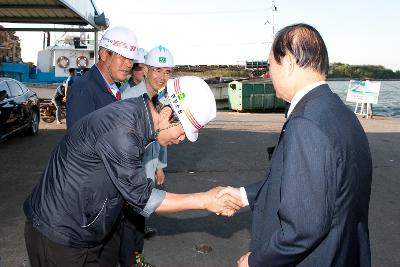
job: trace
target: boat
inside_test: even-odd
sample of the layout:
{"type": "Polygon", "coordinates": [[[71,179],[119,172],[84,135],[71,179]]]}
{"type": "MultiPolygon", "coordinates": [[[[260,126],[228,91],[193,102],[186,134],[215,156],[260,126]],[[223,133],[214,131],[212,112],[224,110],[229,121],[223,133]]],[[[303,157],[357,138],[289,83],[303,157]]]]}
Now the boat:
{"type": "Polygon", "coordinates": [[[63,39],[57,41],[55,45],[49,46],[38,52],[37,65],[30,63],[25,63],[15,54],[11,56],[2,56],[0,63],[0,76],[12,78],[34,87],[42,85],[52,85],[56,86],[68,78],[68,68],[74,68],[78,69],[90,68],[95,62],[94,44],[92,41],[86,40],[84,33],[79,36],[68,35],[63,39]]]}

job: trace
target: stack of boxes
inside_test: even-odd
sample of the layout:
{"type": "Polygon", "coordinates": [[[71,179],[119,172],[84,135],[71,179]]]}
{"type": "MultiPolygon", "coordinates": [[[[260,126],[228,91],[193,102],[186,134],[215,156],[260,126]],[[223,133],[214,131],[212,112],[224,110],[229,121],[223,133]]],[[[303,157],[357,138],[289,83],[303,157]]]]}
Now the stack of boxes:
{"type": "MultiPolygon", "coordinates": [[[[18,62],[16,63],[22,62],[21,55],[21,50],[19,37],[15,35],[15,32],[0,31],[0,62],[18,62]]],[[[4,27],[0,25],[0,29],[4,27]]]]}

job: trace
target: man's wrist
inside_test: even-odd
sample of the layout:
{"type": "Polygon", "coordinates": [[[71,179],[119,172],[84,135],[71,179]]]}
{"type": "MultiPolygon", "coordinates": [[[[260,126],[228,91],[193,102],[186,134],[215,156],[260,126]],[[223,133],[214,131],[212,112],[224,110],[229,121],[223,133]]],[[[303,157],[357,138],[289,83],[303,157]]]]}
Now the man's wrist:
{"type": "Polygon", "coordinates": [[[198,207],[199,209],[206,210],[208,206],[208,201],[205,192],[198,192],[193,194],[194,200],[199,205],[198,207]]]}

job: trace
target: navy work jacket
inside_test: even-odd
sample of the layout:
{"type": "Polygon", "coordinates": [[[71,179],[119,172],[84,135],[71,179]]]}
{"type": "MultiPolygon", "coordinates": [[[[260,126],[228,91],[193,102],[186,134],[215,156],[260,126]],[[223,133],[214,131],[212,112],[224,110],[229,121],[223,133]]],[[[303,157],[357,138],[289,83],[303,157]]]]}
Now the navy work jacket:
{"type": "Polygon", "coordinates": [[[109,86],[103,77],[96,65],[93,65],[89,71],[78,80],[73,83],[71,87],[68,88],[67,95],[67,115],[66,120],[68,130],[77,121],[86,115],[113,102],[117,101],[114,95],[108,90],[109,86]]]}
{"type": "Polygon", "coordinates": [[[54,242],[71,247],[92,247],[100,245],[110,231],[118,216],[125,201],[136,211],[144,216],[149,216],[159,205],[162,199],[150,207],[151,197],[154,184],[151,180],[146,178],[145,171],[142,160],[146,145],[154,139],[154,129],[151,114],[147,103],[148,97],[144,95],[138,98],[132,98],[116,102],[91,113],[80,120],[68,130],[64,137],[54,150],[39,183],[26,200],[24,204],[24,211],[28,222],[41,233],[54,242]]]}

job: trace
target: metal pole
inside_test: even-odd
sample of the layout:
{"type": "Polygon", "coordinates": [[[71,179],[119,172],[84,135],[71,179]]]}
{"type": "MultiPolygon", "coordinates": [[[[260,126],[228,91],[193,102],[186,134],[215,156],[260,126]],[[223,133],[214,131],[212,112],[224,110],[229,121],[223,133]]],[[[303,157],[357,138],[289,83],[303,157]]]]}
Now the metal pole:
{"type": "Polygon", "coordinates": [[[274,6],[274,1],[272,1],[272,40],[274,39],[275,33],[274,18],[274,11],[275,13],[274,6]]]}
{"type": "Polygon", "coordinates": [[[51,45],[50,40],[51,42],[50,37],[50,32],[48,31],[46,32],[47,38],[47,47],[51,45]]]}
{"type": "Polygon", "coordinates": [[[94,33],[94,59],[95,65],[98,61],[98,52],[99,48],[98,45],[98,32],[97,29],[94,33]]]}
{"type": "Polygon", "coordinates": [[[274,14],[277,10],[277,8],[274,3],[274,0],[272,0],[272,40],[274,39],[275,35],[275,25],[274,18],[274,14]]]}

